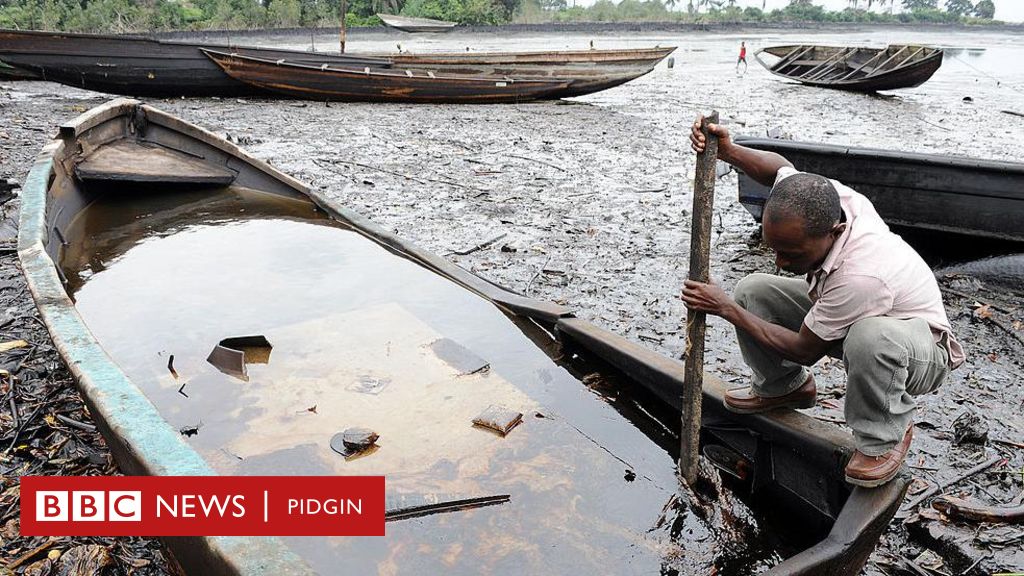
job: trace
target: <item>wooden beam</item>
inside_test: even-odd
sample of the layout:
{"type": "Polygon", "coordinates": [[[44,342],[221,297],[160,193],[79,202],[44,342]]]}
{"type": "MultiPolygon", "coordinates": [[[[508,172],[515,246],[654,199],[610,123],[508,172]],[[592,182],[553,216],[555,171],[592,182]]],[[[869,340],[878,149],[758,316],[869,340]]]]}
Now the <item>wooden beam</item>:
{"type": "Polygon", "coordinates": [[[915,57],[926,49],[923,47],[919,48],[919,49],[896,65],[892,67],[893,70],[897,69],[913,59],[915,57]]]}
{"type": "Polygon", "coordinates": [[[793,61],[802,56],[809,51],[816,47],[814,46],[807,46],[798,54],[790,59],[790,61],[784,63],[785,59],[781,60],[769,69],[780,72],[781,70],[787,66],[793,61]]]}
{"type": "MultiPolygon", "coordinates": [[[[679,472],[689,486],[693,486],[697,479],[699,466],[699,444],[701,425],[701,408],[704,374],[703,370],[706,323],[706,313],[687,309],[686,323],[687,331],[686,357],[684,367],[684,384],[682,393],[679,472]]],[[[709,260],[718,142],[717,137],[709,133],[708,125],[718,123],[719,113],[714,111],[701,121],[701,130],[705,138],[705,150],[697,155],[692,208],[692,225],[690,241],[689,279],[704,283],[709,282],[710,271],[709,260]]]]}
{"type": "Polygon", "coordinates": [[[875,67],[871,74],[873,74],[881,70],[901,53],[909,48],[909,46],[904,46],[881,64],[879,66],[875,67]]]}
{"type": "Polygon", "coordinates": [[[827,65],[837,62],[849,53],[852,54],[849,49],[842,49],[836,54],[822,62],[822,63],[796,78],[802,80],[814,80],[812,79],[823,72],[818,69],[825,67],[826,72],[829,69],[827,65]],[[817,74],[813,77],[809,76],[813,73],[817,74]]]}
{"type": "Polygon", "coordinates": [[[855,69],[845,76],[839,79],[840,82],[847,79],[863,69],[869,64],[879,58],[885,54],[885,50],[881,50],[870,59],[866,61],[855,69]]]}

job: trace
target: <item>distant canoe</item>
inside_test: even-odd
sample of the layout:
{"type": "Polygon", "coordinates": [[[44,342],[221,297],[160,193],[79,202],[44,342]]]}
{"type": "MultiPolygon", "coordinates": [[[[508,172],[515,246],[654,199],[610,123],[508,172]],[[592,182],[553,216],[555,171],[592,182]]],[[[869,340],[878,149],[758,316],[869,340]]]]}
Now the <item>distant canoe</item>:
{"type": "Polygon", "coordinates": [[[925,46],[909,45],[891,45],[883,49],[871,48],[804,45],[788,45],[765,48],[754,54],[760,63],[773,74],[809,85],[855,91],[868,92],[916,87],[928,80],[942,64],[943,52],[939,49],[925,46]]]}
{"type": "Polygon", "coordinates": [[[384,14],[377,14],[377,17],[387,26],[410,33],[437,33],[450,31],[458,23],[439,20],[420,18],[416,18],[384,14]]]}
{"type": "MultiPolygon", "coordinates": [[[[891,225],[955,233],[972,236],[1024,242],[1024,163],[985,160],[953,156],[913,153],[782,140],[738,137],[736,141],[746,147],[778,153],[792,162],[797,169],[825,176],[839,181],[869,198],[882,218],[891,225]]],[[[770,190],[741,173],[739,180],[739,200],[758,221],[770,190]]]]}
{"type": "Polygon", "coordinates": [[[10,65],[36,74],[42,79],[86,89],[115,94],[160,97],[197,96],[231,96],[252,95],[256,92],[251,86],[237,81],[228,76],[199,50],[203,47],[275,59],[282,58],[312,64],[388,67],[390,63],[386,60],[369,57],[259,48],[164,41],[141,37],[12,30],[0,30],[0,59],[10,65]]]}
{"type": "Polygon", "coordinates": [[[514,52],[455,52],[382,54],[375,56],[388,58],[394,67],[416,70],[429,70],[435,73],[461,75],[490,74],[524,79],[529,78],[557,78],[574,80],[566,91],[558,97],[571,97],[606,89],[619,85],[649,73],[661,61],[676,49],[674,46],[615,50],[593,50],[514,52]]]}
{"type": "Polygon", "coordinates": [[[325,101],[393,102],[416,103],[514,103],[554,97],[557,92],[570,86],[568,81],[557,79],[536,79],[520,80],[498,76],[451,76],[405,70],[364,69],[342,68],[327,65],[313,66],[282,60],[272,60],[214,51],[204,50],[207,55],[231,77],[260,89],[302,99],[325,101]]]}

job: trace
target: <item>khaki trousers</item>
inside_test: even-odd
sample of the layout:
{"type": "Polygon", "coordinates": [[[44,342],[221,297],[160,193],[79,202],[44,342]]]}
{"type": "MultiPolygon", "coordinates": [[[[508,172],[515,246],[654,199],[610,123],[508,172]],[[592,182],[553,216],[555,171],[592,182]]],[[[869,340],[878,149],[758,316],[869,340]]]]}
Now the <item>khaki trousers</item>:
{"type": "MultiPolygon", "coordinates": [[[[948,352],[936,343],[929,325],[922,318],[902,319],[887,317],[870,317],[858,321],[852,325],[845,339],[838,342],[828,355],[842,359],[847,375],[847,390],[845,402],[845,417],[856,438],[858,450],[867,455],[876,457],[886,452],[900,440],[911,423],[915,396],[931,392],[940,386],[949,373],[948,352]]],[[[736,285],[734,298],[741,307],[772,323],[798,332],[812,304],[807,294],[807,284],[804,280],[765,274],[751,274],[736,285]]],[[[753,372],[752,387],[757,396],[772,397],[784,395],[798,388],[810,374],[808,368],[784,359],[774,352],[763,347],[746,332],[737,329],[737,337],[744,360],[753,372]]]]}

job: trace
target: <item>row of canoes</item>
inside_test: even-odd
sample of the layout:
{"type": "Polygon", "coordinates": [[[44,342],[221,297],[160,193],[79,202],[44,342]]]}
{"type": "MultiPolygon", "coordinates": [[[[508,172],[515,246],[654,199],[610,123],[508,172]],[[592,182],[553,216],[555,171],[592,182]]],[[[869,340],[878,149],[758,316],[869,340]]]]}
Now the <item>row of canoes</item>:
{"type": "Polygon", "coordinates": [[[462,102],[483,103],[516,102],[577,96],[613,87],[648,73],[675,48],[671,47],[618,50],[584,50],[580,51],[373,55],[313,53],[289,50],[175,42],[139,37],[0,30],[0,61],[45,80],[113,94],[162,97],[201,96],[279,95],[318,100],[414,102],[462,102]]]}

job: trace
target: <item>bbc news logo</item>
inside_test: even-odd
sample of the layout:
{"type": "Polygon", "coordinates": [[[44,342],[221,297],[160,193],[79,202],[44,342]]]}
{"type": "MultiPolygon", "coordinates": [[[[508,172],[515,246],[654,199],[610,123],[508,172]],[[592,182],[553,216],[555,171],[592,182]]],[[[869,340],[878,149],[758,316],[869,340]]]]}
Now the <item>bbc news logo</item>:
{"type": "Polygon", "coordinates": [[[384,477],[336,477],[236,477],[214,476],[190,477],[38,477],[21,477],[21,533],[26,536],[321,536],[383,536],[385,518],[384,477]]]}
{"type": "Polygon", "coordinates": [[[37,491],[36,496],[35,519],[41,522],[65,522],[70,520],[77,522],[132,521],[136,522],[141,521],[141,511],[142,491],[37,491]]]}

